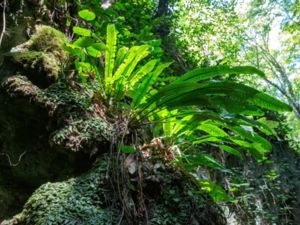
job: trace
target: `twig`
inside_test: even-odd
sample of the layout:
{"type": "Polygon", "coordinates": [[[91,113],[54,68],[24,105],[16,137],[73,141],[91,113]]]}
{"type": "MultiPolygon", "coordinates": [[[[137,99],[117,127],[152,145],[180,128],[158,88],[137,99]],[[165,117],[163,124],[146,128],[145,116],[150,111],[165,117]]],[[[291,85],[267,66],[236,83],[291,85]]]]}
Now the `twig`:
{"type": "Polygon", "coordinates": [[[6,0],[4,0],[3,5],[3,26],[2,31],[0,37],[0,47],[4,36],[4,35],[6,28],[6,16],[5,12],[6,8],[6,0]]]}
{"type": "Polygon", "coordinates": [[[10,156],[6,153],[0,153],[0,155],[5,155],[7,158],[10,165],[10,166],[14,167],[18,166],[23,157],[27,152],[25,150],[19,157],[17,162],[16,163],[12,163],[10,156]]]}
{"type": "Polygon", "coordinates": [[[122,211],[119,221],[117,225],[120,225],[123,219],[124,215],[124,208],[123,206],[122,211]]]}

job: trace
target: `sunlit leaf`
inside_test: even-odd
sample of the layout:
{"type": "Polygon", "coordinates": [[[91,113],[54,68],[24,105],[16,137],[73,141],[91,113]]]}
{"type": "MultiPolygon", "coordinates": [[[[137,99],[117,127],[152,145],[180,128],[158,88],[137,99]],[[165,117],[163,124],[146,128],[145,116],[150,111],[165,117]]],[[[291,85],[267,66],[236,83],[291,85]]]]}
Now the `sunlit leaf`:
{"type": "Polygon", "coordinates": [[[73,26],[73,31],[74,33],[79,35],[82,36],[86,37],[91,36],[91,30],[84,28],[75,26],[74,28],[73,26]]]}
{"type": "Polygon", "coordinates": [[[201,187],[202,190],[208,192],[210,196],[214,199],[215,202],[231,202],[235,201],[235,199],[229,196],[222,187],[208,180],[200,180],[199,183],[201,187]]]}
{"type": "Polygon", "coordinates": [[[96,17],[95,13],[89,10],[85,9],[78,12],[78,13],[81,18],[87,21],[91,21],[95,19],[96,17]]]}

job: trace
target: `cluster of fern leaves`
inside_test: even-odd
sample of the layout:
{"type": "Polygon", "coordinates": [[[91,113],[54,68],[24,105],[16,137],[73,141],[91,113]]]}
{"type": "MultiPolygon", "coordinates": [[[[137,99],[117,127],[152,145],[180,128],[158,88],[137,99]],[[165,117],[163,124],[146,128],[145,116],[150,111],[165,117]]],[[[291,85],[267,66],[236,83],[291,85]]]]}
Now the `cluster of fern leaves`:
{"type": "MultiPolygon", "coordinates": [[[[223,151],[241,158],[248,154],[250,154],[260,160],[265,159],[266,155],[271,149],[271,145],[264,136],[277,134],[264,117],[264,110],[278,111],[291,111],[290,107],[268,95],[241,83],[236,83],[224,79],[223,75],[245,75],[256,74],[264,77],[264,73],[250,66],[231,67],[227,66],[218,66],[194,69],[178,77],[174,77],[167,82],[161,82],[160,78],[170,63],[162,63],[157,59],[147,60],[151,52],[151,47],[147,45],[135,46],[130,48],[118,47],[117,38],[117,31],[114,25],[110,23],[107,27],[107,35],[105,40],[88,29],[80,27],[74,27],[73,31],[80,37],[68,46],[68,51],[76,58],[75,65],[78,73],[82,79],[83,84],[94,85],[108,108],[114,107],[127,116],[128,126],[147,126],[151,128],[153,138],[160,138],[168,149],[172,149],[176,157],[176,162],[182,165],[187,171],[192,172],[200,166],[226,171],[222,163],[203,150],[210,146],[218,151],[223,151]]],[[[216,200],[226,200],[222,192],[209,181],[205,180],[198,180],[202,187],[213,193],[216,200]]],[[[78,13],[81,18],[87,21],[95,20],[94,12],[84,10],[78,13]]],[[[122,146],[120,150],[126,152],[138,151],[134,142],[126,146],[122,146]]]]}

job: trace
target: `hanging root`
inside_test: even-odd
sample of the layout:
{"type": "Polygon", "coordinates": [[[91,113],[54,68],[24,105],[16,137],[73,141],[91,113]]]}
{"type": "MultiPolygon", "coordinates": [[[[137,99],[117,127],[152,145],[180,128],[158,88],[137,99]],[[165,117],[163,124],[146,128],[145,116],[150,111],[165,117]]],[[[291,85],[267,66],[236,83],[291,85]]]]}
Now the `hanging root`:
{"type": "Polygon", "coordinates": [[[6,0],[3,0],[2,6],[3,10],[2,19],[3,17],[2,26],[2,31],[0,35],[0,46],[1,46],[5,32],[6,32],[6,14],[5,10],[6,12],[6,7],[7,3],[6,0]]]}
{"type": "Polygon", "coordinates": [[[165,152],[171,151],[164,146],[160,140],[154,139],[151,143],[140,148],[140,151],[127,155],[119,153],[113,154],[115,168],[111,168],[110,172],[112,173],[114,189],[122,210],[119,220],[119,224],[143,224],[210,224],[221,225],[226,224],[226,220],[221,209],[213,201],[206,193],[201,192],[190,176],[179,169],[170,158],[166,157],[165,152]]]}

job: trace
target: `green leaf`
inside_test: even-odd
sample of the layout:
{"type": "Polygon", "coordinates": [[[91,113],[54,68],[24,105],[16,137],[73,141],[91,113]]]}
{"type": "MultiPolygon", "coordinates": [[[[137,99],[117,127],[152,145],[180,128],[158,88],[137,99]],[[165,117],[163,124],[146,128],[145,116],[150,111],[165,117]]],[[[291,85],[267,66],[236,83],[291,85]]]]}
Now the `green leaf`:
{"type": "Polygon", "coordinates": [[[202,180],[198,182],[200,183],[201,189],[209,193],[209,195],[213,198],[215,202],[232,202],[236,200],[228,195],[222,187],[208,180],[202,180]]]}
{"type": "Polygon", "coordinates": [[[272,146],[269,141],[254,132],[250,132],[245,129],[241,126],[237,126],[233,127],[229,127],[229,129],[230,129],[239,135],[239,137],[242,137],[246,140],[252,142],[251,146],[256,149],[259,153],[263,154],[268,152],[271,151],[272,147],[272,146]]]}
{"type": "Polygon", "coordinates": [[[179,83],[185,81],[197,82],[201,81],[221,75],[230,74],[258,74],[258,75],[263,77],[265,76],[263,72],[251,66],[240,66],[236,67],[222,66],[211,66],[213,67],[198,68],[194,70],[190,71],[183,75],[181,77],[174,81],[174,83],[179,83]]]}
{"type": "Polygon", "coordinates": [[[225,169],[223,165],[218,161],[208,154],[204,154],[200,153],[199,154],[186,156],[184,162],[184,166],[186,169],[191,171],[200,166],[205,166],[209,168],[221,170],[225,171],[225,169]]]}
{"type": "Polygon", "coordinates": [[[144,101],[143,100],[148,92],[159,76],[163,71],[163,70],[167,68],[172,63],[164,63],[166,64],[161,64],[156,67],[156,69],[146,76],[142,83],[139,86],[137,90],[132,97],[133,98],[132,105],[135,108],[140,104],[144,101]]]}
{"type": "Polygon", "coordinates": [[[75,44],[67,44],[65,47],[65,49],[69,54],[77,57],[81,59],[84,59],[85,58],[85,54],[82,48],[74,45],[75,44]]]}
{"type": "Polygon", "coordinates": [[[139,62],[149,54],[149,46],[147,45],[143,45],[141,46],[135,46],[131,48],[128,52],[128,54],[124,61],[120,66],[115,73],[114,77],[114,81],[117,80],[120,82],[125,80],[127,84],[127,80],[129,82],[130,76],[131,78],[132,73],[136,67],[139,62]]]}
{"type": "Polygon", "coordinates": [[[75,67],[76,65],[77,70],[82,71],[91,71],[92,69],[92,65],[89,63],[85,62],[82,62],[78,61],[80,62],[75,62],[75,67]]]}
{"type": "Polygon", "coordinates": [[[241,157],[241,153],[237,150],[229,146],[225,145],[221,145],[220,147],[222,150],[237,156],[241,157]]]}
{"type": "Polygon", "coordinates": [[[73,26],[73,31],[74,33],[79,35],[82,36],[86,37],[91,36],[91,30],[83,28],[76,26],[74,28],[73,26]]]}
{"type": "Polygon", "coordinates": [[[256,106],[274,111],[289,111],[292,109],[288,105],[255,89],[242,84],[227,81],[198,83],[189,81],[185,82],[183,81],[180,83],[174,82],[164,87],[148,100],[148,108],[152,103],[160,107],[171,107],[190,106],[195,105],[213,108],[223,110],[225,106],[224,105],[225,99],[234,97],[233,100],[238,102],[243,109],[242,111],[246,114],[250,112],[257,114],[261,113],[253,107],[256,106]]]}
{"type": "Polygon", "coordinates": [[[222,142],[223,140],[219,138],[210,136],[210,135],[206,136],[205,136],[195,140],[194,142],[193,140],[193,144],[200,144],[208,142],[222,142]]]}
{"type": "Polygon", "coordinates": [[[220,137],[225,137],[229,135],[224,131],[215,125],[211,124],[206,124],[204,123],[200,125],[199,124],[198,129],[199,129],[204,131],[209,134],[213,136],[220,137]]]}
{"type": "Polygon", "coordinates": [[[100,57],[102,52],[96,49],[92,46],[90,46],[86,49],[88,53],[88,54],[92,56],[92,57],[99,58],[100,57]]]}
{"type": "Polygon", "coordinates": [[[268,95],[261,92],[258,92],[253,99],[250,99],[250,102],[263,108],[268,109],[274,111],[281,112],[292,111],[292,107],[287,104],[276,99],[268,95]]]}
{"type": "Polygon", "coordinates": [[[92,38],[88,37],[81,37],[77,39],[73,44],[76,46],[84,48],[88,47],[94,44],[95,42],[92,38]]]}
{"type": "Polygon", "coordinates": [[[252,148],[252,147],[251,143],[248,142],[239,137],[235,136],[233,137],[231,137],[230,140],[234,143],[246,149],[252,148]]]}
{"type": "Polygon", "coordinates": [[[101,55],[103,51],[107,50],[106,44],[105,46],[103,43],[95,43],[91,45],[86,48],[86,49],[89,54],[90,55],[96,58],[99,58],[101,55]]]}
{"type": "Polygon", "coordinates": [[[115,64],[115,68],[119,68],[119,67],[125,58],[126,55],[128,51],[129,50],[125,47],[120,47],[122,48],[118,48],[120,49],[118,50],[115,64]]]}
{"type": "Polygon", "coordinates": [[[131,81],[130,82],[132,87],[138,82],[145,76],[151,72],[154,68],[158,60],[151,60],[148,62],[143,66],[135,73],[131,79],[131,81]]]}
{"type": "Polygon", "coordinates": [[[107,92],[110,92],[112,83],[111,83],[114,66],[116,51],[117,36],[117,32],[114,24],[109,24],[107,27],[106,45],[107,47],[105,59],[105,87],[107,92]]]}
{"type": "Polygon", "coordinates": [[[92,47],[97,50],[99,51],[103,51],[108,50],[107,46],[103,43],[98,43],[100,42],[93,44],[92,47]]]}
{"type": "Polygon", "coordinates": [[[134,147],[126,145],[121,145],[119,148],[120,151],[124,153],[132,153],[136,151],[136,149],[134,147]]]}
{"type": "Polygon", "coordinates": [[[89,10],[85,9],[80,11],[78,12],[80,13],[78,13],[81,18],[87,21],[91,21],[95,19],[96,17],[95,13],[89,10]]]}
{"type": "Polygon", "coordinates": [[[264,117],[259,119],[255,122],[258,124],[257,127],[259,129],[263,132],[268,135],[272,135],[276,136],[277,135],[275,129],[276,128],[278,127],[279,123],[275,121],[269,120],[268,120],[264,117]]]}

